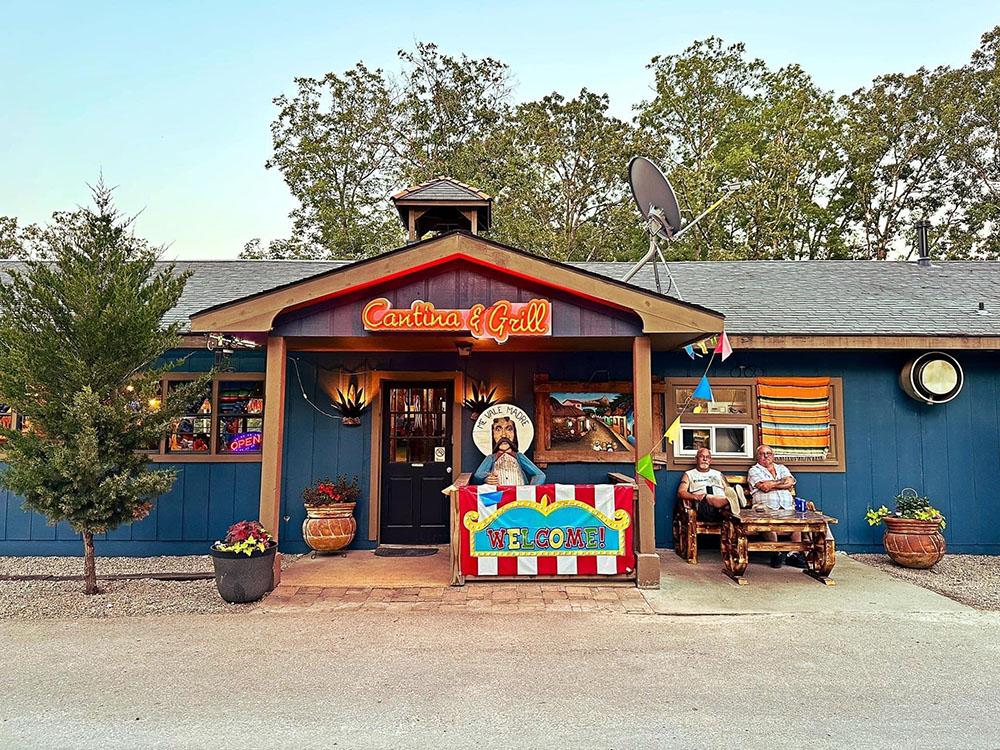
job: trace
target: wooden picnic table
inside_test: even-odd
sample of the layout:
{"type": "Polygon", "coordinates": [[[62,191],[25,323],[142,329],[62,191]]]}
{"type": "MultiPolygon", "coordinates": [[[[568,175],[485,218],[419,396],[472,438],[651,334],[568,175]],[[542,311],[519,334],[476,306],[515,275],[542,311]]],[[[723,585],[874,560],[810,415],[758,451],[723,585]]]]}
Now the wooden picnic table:
{"type": "Polygon", "coordinates": [[[739,517],[725,512],[721,533],[721,548],[725,573],[742,586],[748,583],[744,576],[749,562],[748,555],[751,551],[772,552],[803,552],[808,566],[804,572],[826,585],[834,585],[834,581],[828,578],[835,564],[835,544],[832,538],[827,539],[827,525],[837,523],[837,519],[814,510],[799,512],[792,510],[773,510],[759,507],[743,509],[739,517]],[[773,532],[779,535],[798,532],[803,536],[801,542],[749,538],[767,532],[773,532]]]}

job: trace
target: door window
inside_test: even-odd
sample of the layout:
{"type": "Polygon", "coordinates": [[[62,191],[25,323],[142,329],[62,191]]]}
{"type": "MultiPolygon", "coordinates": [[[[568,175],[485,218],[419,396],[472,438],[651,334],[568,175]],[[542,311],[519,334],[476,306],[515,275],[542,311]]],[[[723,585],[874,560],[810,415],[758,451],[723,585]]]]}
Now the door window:
{"type": "Polygon", "coordinates": [[[390,463],[429,463],[435,460],[435,448],[447,448],[448,389],[444,386],[427,387],[391,386],[389,396],[388,431],[388,452],[390,463]]]}

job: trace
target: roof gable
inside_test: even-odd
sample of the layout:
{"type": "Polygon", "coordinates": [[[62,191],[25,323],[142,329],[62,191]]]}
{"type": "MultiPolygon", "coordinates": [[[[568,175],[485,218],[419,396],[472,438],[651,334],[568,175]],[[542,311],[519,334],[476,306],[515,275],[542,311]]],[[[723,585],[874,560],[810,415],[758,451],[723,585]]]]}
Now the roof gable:
{"type": "Polygon", "coordinates": [[[278,315],[363,290],[375,290],[399,279],[459,260],[537,285],[558,290],[573,297],[608,307],[633,312],[642,322],[642,331],[648,334],[675,334],[691,339],[722,330],[723,317],[720,313],[502,245],[465,232],[453,232],[410,245],[373,258],[337,268],[279,287],[203,310],[192,315],[192,330],[196,332],[222,332],[263,333],[271,330],[278,315]]]}

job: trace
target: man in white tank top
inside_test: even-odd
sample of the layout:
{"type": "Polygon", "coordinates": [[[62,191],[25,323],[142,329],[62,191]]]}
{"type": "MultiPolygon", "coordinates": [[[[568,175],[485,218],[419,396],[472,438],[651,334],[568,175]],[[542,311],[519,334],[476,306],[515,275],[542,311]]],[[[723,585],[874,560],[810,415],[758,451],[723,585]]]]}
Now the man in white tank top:
{"type": "Polygon", "coordinates": [[[708,448],[700,448],[696,454],[696,467],[685,472],[681,480],[677,494],[680,499],[696,503],[696,509],[699,520],[714,522],[722,520],[721,508],[729,507],[732,513],[739,515],[739,502],[721,472],[711,468],[712,455],[708,448]]]}

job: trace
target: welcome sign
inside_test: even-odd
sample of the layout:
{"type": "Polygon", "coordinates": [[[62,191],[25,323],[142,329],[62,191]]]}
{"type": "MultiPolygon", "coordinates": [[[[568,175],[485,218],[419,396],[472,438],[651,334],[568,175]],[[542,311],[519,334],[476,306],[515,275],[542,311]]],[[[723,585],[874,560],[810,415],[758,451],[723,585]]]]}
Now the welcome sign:
{"type": "Polygon", "coordinates": [[[634,568],[634,554],[632,548],[632,513],[634,490],[628,485],[541,485],[517,487],[468,486],[460,490],[459,502],[462,527],[462,568],[465,575],[593,575],[631,573],[634,568]]]}

